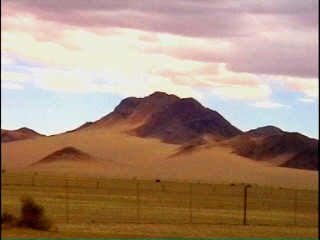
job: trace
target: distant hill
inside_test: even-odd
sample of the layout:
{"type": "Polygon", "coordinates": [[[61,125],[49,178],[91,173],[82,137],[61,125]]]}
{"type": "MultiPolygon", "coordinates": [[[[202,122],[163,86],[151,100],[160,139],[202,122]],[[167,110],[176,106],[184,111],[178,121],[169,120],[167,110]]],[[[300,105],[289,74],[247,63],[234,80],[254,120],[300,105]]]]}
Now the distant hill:
{"type": "MultiPolygon", "coordinates": [[[[164,143],[181,145],[176,152],[169,156],[178,156],[182,154],[192,154],[203,149],[218,146],[227,148],[233,154],[257,161],[271,161],[276,166],[314,170],[318,170],[318,140],[309,138],[299,133],[292,133],[286,132],[274,126],[266,126],[244,132],[234,126],[221,115],[217,112],[203,106],[193,98],[180,98],[174,95],[161,92],[156,92],[143,98],[131,97],[124,99],[115,107],[114,111],[96,121],[86,123],[74,130],[68,132],[68,133],[80,131],[85,136],[84,130],[90,130],[107,131],[114,127],[114,129],[124,129],[125,134],[143,138],[155,138],[160,140],[164,143]]],[[[38,162],[46,162],[55,161],[58,159],[68,159],[74,161],[79,161],[93,159],[93,157],[77,149],[71,148],[65,148],[53,153],[38,162]]],[[[2,142],[7,142],[20,140],[37,137],[42,135],[26,128],[22,128],[14,131],[2,130],[2,142]]],[[[248,121],[250,121],[251,116],[248,116],[248,121]]]]}
{"type": "Polygon", "coordinates": [[[241,156],[257,160],[264,160],[276,157],[283,154],[291,154],[295,156],[288,160],[280,166],[287,167],[296,168],[300,168],[312,170],[317,170],[318,162],[318,140],[309,138],[301,134],[297,133],[289,133],[285,132],[285,133],[278,135],[274,135],[268,136],[259,141],[254,141],[247,138],[240,144],[234,144],[233,146],[237,154],[241,156]]]}
{"type": "Polygon", "coordinates": [[[137,135],[143,137],[156,137],[168,143],[182,144],[197,138],[202,135],[207,134],[222,136],[228,138],[242,133],[241,131],[232,125],[217,112],[204,107],[197,101],[191,98],[183,98],[173,103],[166,109],[153,116],[150,121],[140,127],[136,131],[137,135]]]}
{"type": "Polygon", "coordinates": [[[112,125],[125,122],[131,124],[142,124],[148,121],[154,115],[166,109],[173,103],[180,99],[176,96],[160,92],[156,92],[144,98],[129,97],[121,101],[119,105],[115,107],[114,111],[94,122],[88,122],[73,131],[90,128],[96,128],[112,126],[112,125]]]}
{"type": "Polygon", "coordinates": [[[156,92],[144,98],[138,98],[130,97],[121,101],[119,105],[115,108],[113,112],[93,123],[87,123],[78,128],[78,130],[88,128],[106,127],[115,124],[123,122],[141,125],[131,132],[141,137],[149,137],[158,138],[164,142],[168,143],[181,144],[191,141],[205,134],[210,134],[228,138],[242,133],[242,131],[232,125],[217,112],[204,107],[194,99],[190,98],[180,98],[174,95],[170,95],[162,92],[156,92]]]}
{"type": "Polygon", "coordinates": [[[1,142],[6,143],[4,142],[9,142],[23,140],[37,137],[45,135],[40,134],[33,130],[28,128],[21,128],[17,130],[7,130],[1,129],[1,142]]]}
{"type": "Polygon", "coordinates": [[[265,127],[260,127],[256,129],[251,130],[243,133],[246,135],[254,137],[262,137],[275,135],[279,135],[285,133],[281,129],[273,126],[263,126],[265,127]]]}
{"type": "Polygon", "coordinates": [[[318,157],[314,153],[318,151],[318,140],[312,139],[298,133],[288,133],[274,126],[266,126],[244,132],[234,126],[217,112],[203,106],[199,102],[192,98],[180,98],[174,95],[161,92],[156,92],[143,98],[130,97],[121,101],[114,111],[95,122],[90,122],[86,123],[74,131],[93,128],[105,128],[117,124],[132,124],[132,128],[130,134],[145,138],[157,138],[166,143],[183,145],[177,154],[197,151],[202,146],[211,145],[215,142],[221,142],[221,145],[233,147],[235,153],[243,157],[261,161],[270,159],[285,155],[294,157],[281,165],[282,167],[300,168],[317,170],[318,157]],[[308,149],[312,149],[311,153],[308,149]]]}
{"type": "Polygon", "coordinates": [[[59,162],[71,162],[69,161],[78,162],[82,162],[95,161],[96,159],[92,156],[80,150],[73,147],[66,147],[64,148],[54,152],[51,154],[43,158],[35,163],[34,164],[48,163],[59,162]]]}
{"type": "Polygon", "coordinates": [[[319,170],[318,165],[318,147],[317,147],[313,146],[315,147],[310,147],[298,152],[297,154],[284,163],[279,166],[281,167],[285,167],[301,169],[314,170],[319,170]]]}

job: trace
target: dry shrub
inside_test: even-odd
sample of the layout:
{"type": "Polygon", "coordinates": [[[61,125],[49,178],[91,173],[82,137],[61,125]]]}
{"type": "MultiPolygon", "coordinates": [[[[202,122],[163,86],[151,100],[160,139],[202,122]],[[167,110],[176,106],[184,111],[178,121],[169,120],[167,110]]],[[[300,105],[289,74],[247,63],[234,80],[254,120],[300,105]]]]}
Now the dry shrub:
{"type": "Polygon", "coordinates": [[[17,218],[13,215],[7,212],[3,212],[1,218],[1,223],[7,225],[5,226],[11,227],[16,226],[18,222],[18,218],[17,218]]]}
{"type": "Polygon", "coordinates": [[[24,197],[23,199],[22,197],[22,202],[21,217],[18,225],[22,227],[26,227],[45,231],[50,229],[51,225],[51,223],[47,217],[45,216],[43,207],[35,203],[33,199],[28,197],[24,197]]]}

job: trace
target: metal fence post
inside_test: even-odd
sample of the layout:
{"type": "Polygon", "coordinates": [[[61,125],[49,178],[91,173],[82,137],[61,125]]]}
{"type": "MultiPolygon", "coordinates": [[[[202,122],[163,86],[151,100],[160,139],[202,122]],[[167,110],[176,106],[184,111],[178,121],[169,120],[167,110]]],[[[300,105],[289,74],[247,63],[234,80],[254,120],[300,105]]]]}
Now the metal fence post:
{"type": "Polygon", "coordinates": [[[190,183],[189,188],[189,209],[190,219],[190,223],[193,223],[192,208],[192,183],[190,183]]]}
{"type": "Polygon", "coordinates": [[[247,225],[246,219],[247,211],[247,191],[248,187],[251,187],[251,185],[246,185],[244,189],[244,212],[243,221],[243,225],[247,225]]]}
{"type": "Polygon", "coordinates": [[[139,186],[139,182],[138,180],[136,185],[137,197],[137,220],[139,224],[140,222],[140,195],[139,186]]]}
{"type": "Polygon", "coordinates": [[[66,222],[69,223],[69,191],[68,187],[69,189],[68,179],[65,180],[66,196],[66,222]]]}
{"type": "Polygon", "coordinates": [[[96,189],[99,189],[99,179],[97,179],[96,184],[96,189]]]}
{"type": "Polygon", "coordinates": [[[294,226],[296,226],[297,222],[297,194],[298,190],[295,190],[294,206],[294,226]]]}

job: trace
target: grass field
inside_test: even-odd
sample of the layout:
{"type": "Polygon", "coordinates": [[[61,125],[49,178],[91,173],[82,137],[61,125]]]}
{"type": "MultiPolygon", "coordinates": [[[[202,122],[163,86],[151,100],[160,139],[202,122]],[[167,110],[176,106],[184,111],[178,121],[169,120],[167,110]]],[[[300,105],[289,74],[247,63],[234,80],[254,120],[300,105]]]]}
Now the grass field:
{"type": "MultiPolygon", "coordinates": [[[[59,232],[50,232],[55,236],[79,237],[83,234],[92,234],[99,237],[117,236],[132,237],[137,236],[168,237],[216,237],[247,237],[251,230],[255,237],[291,237],[289,229],[298,236],[316,237],[318,225],[318,191],[271,188],[255,186],[248,188],[247,199],[246,226],[243,226],[244,210],[244,185],[218,185],[203,183],[192,183],[162,182],[134,180],[118,180],[87,178],[70,178],[2,173],[2,201],[1,210],[20,216],[21,196],[29,196],[45,208],[46,214],[54,223],[59,232]],[[165,230],[154,230],[150,232],[145,230],[156,228],[157,226],[165,230]],[[117,235],[121,228],[129,230],[117,235]],[[230,236],[222,229],[230,229],[230,236]],[[199,235],[200,229],[207,229],[199,235]],[[110,232],[106,236],[102,234],[110,232]],[[266,235],[266,231],[271,233],[266,235]],[[168,236],[169,231],[172,235],[168,236]]],[[[14,230],[28,237],[33,234],[31,230],[14,230]]],[[[3,231],[4,236],[12,237],[13,230],[8,229],[3,231]]]]}

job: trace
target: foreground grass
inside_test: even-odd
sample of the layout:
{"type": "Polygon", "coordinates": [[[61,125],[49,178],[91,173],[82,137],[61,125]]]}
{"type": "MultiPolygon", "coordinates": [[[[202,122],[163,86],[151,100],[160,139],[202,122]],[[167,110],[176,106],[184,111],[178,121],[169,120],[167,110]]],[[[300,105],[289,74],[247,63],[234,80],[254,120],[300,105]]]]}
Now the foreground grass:
{"type": "Polygon", "coordinates": [[[61,178],[33,175],[24,175],[5,173],[2,177],[2,201],[1,210],[18,215],[21,196],[30,196],[38,203],[45,208],[47,216],[52,219],[57,231],[41,232],[25,229],[2,229],[2,237],[37,237],[42,238],[107,237],[196,237],[255,237],[259,238],[268,237],[317,237],[318,223],[318,191],[310,191],[261,187],[253,187],[248,190],[247,225],[243,227],[244,186],[240,185],[236,186],[193,183],[176,183],[148,181],[95,179],[89,178],[61,178]]]}
{"type": "Polygon", "coordinates": [[[46,232],[29,229],[14,228],[2,230],[2,238],[181,238],[237,238],[318,238],[318,228],[314,227],[295,227],[273,226],[257,226],[225,225],[193,224],[127,224],[119,223],[117,224],[65,224],[60,226],[58,230],[46,232]]]}

